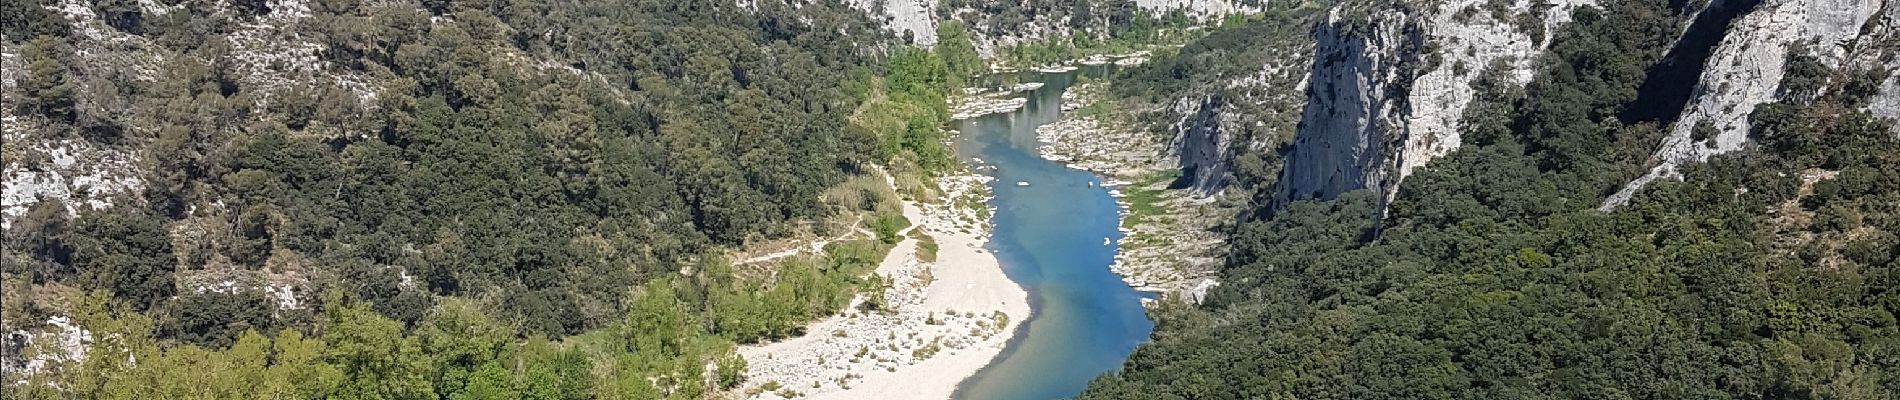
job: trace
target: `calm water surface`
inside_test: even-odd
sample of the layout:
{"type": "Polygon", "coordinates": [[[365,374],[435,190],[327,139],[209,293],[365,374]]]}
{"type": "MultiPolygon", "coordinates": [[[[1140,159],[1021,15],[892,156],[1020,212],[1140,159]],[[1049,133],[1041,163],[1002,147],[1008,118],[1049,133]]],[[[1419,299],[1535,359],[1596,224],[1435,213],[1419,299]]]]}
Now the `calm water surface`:
{"type": "Polygon", "coordinates": [[[1021,111],[987,116],[961,122],[957,155],[981,173],[993,176],[995,234],[990,245],[1009,276],[1027,290],[1033,312],[995,362],[960,385],[956,398],[975,400],[1034,400],[1068,398],[1079,394],[1093,377],[1115,370],[1154,327],[1140,305],[1141,294],[1126,285],[1108,269],[1120,237],[1118,208],[1097,176],[1084,171],[1067,168],[1036,156],[1035,126],[1055,121],[1060,115],[1060,94],[1075,80],[1074,73],[1051,74],[1031,73],[1019,76],[1022,81],[1041,81],[1047,85],[1027,95],[1030,101],[1021,111]]]}

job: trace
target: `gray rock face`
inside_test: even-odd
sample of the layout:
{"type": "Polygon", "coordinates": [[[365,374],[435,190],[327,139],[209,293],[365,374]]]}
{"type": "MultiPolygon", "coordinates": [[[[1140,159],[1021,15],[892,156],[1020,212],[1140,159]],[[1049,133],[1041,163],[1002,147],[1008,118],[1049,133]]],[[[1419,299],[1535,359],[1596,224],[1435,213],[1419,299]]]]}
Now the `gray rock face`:
{"type": "Polygon", "coordinates": [[[1174,113],[1184,116],[1171,128],[1177,133],[1172,147],[1178,152],[1178,165],[1191,181],[1192,189],[1195,194],[1205,196],[1218,192],[1231,179],[1232,135],[1222,130],[1223,125],[1231,127],[1232,114],[1226,114],[1221,111],[1223,103],[1219,96],[1205,96],[1198,99],[1183,98],[1176,103],[1174,113]]]}
{"type": "Polygon", "coordinates": [[[1412,81],[1423,39],[1422,33],[1415,19],[1396,11],[1382,11],[1371,15],[1369,21],[1346,21],[1336,11],[1327,23],[1315,29],[1316,50],[1307,90],[1308,102],[1295,134],[1294,149],[1287,159],[1274,196],[1274,207],[1305,199],[1331,199],[1344,192],[1364,188],[1384,190],[1387,174],[1388,139],[1401,139],[1409,110],[1403,91],[1412,81]]]}
{"type": "Polygon", "coordinates": [[[1595,0],[1520,0],[1504,3],[1482,0],[1453,0],[1425,9],[1397,9],[1372,12],[1346,21],[1336,14],[1315,32],[1314,59],[1309,77],[1307,103],[1274,197],[1274,207],[1302,199],[1329,199],[1348,191],[1367,188],[1381,193],[1388,200],[1397,193],[1398,184],[1414,170],[1460,146],[1460,120],[1476,93],[1473,83],[1488,70],[1520,86],[1532,79],[1536,57],[1549,45],[1548,34],[1570,21],[1570,12],[1595,0]]]}
{"type": "Polygon", "coordinates": [[[1168,127],[1172,139],[1166,157],[1172,157],[1185,174],[1181,183],[1196,197],[1205,198],[1223,193],[1230,185],[1243,184],[1251,197],[1258,184],[1270,183],[1272,178],[1255,175],[1275,173],[1266,169],[1240,170],[1235,159],[1268,152],[1289,137],[1306,102],[1305,88],[1312,62],[1311,25],[1325,16],[1301,16],[1300,22],[1268,27],[1246,27],[1239,35],[1229,31],[1215,34],[1229,36],[1218,40],[1248,43],[1208,52],[1197,52],[1182,56],[1188,59],[1218,59],[1244,68],[1192,72],[1184,90],[1170,95],[1173,100],[1161,109],[1172,123],[1168,127]]]}
{"type": "MultiPolygon", "coordinates": [[[[1855,40],[1853,46],[1856,50],[1852,56],[1853,62],[1860,68],[1878,69],[1888,71],[1900,71],[1900,5],[1890,5],[1874,20],[1869,22],[1864,34],[1855,40]]],[[[1869,99],[1868,110],[1875,115],[1900,121],[1900,73],[1890,73],[1882,83],[1876,95],[1869,99]]],[[[1895,135],[1900,138],[1900,123],[1895,123],[1892,128],[1895,135]]]]}
{"type": "MultiPolygon", "coordinates": [[[[1571,11],[1579,6],[1593,4],[1595,0],[1516,0],[1499,12],[1481,12],[1492,1],[1484,0],[1452,0],[1441,5],[1423,25],[1430,49],[1422,72],[1414,81],[1409,97],[1411,113],[1405,124],[1406,137],[1397,155],[1395,183],[1407,176],[1415,169],[1454,150],[1461,144],[1460,121],[1466,108],[1476,95],[1472,82],[1489,68],[1520,87],[1533,79],[1535,58],[1548,46],[1550,31],[1569,23],[1571,11]]],[[[1397,192],[1395,187],[1387,190],[1388,199],[1397,192]]]]}
{"type": "Polygon", "coordinates": [[[1883,0],[1766,0],[1731,25],[1719,45],[1707,60],[1689,102],[1652,158],[1658,164],[1645,175],[1636,179],[1608,198],[1600,208],[1608,210],[1621,205],[1650,181],[1678,176],[1679,165],[1704,161],[1711,156],[1741,149],[1750,129],[1748,118],[1758,105],[1777,100],[1789,49],[1804,43],[1812,44],[1809,48],[1825,65],[1840,66],[1868,20],[1883,7],[1883,0]],[[1717,133],[1706,140],[1694,140],[1691,133],[1699,123],[1714,127],[1717,133]]]}
{"type": "Polygon", "coordinates": [[[865,11],[874,17],[881,15],[885,17],[886,27],[901,38],[906,33],[910,33],[914,44],[921,46],[930,46],[936,42],[936,30],[937,22],[935,10],[938,6],[938,0],[851,0],[850,4],[855,8],[865,11]]]}

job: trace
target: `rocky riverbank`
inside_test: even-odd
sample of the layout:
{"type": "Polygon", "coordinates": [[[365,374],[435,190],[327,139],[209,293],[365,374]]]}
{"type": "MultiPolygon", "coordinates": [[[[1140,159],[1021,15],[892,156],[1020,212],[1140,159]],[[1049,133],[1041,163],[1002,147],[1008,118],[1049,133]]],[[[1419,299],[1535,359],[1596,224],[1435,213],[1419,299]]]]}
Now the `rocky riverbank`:
{"type": "Polygon", "coordinates": [[[957,120],[968,119],[992,114],[1012,112],[1021,109],[1029,101],[1021,97],[1014,97],[1012,93],[988,93],[967,98],[957,102],[951,107],[952,118],[957,120]]]}
{"type": "Polygon", "coordinates": [[[1064,113],[1061,119],[1037,128],[1039,154],[1044,158],[1119,180],[1131,180],[1171,168],[1167,139],[1143,130],[1120,128],[1124,121],[1116,121],[1111,114],[1123,112],[1104,100],[1107,84],[1090,82],[1077,84],[1063,93],[1062,109],[1064,113]]]}
{"type": "Polygon", "coordinates": [[[1072,87],[1063,94],[1063,119],[1037,128],[1041,157],[1102,175],[1123,210],[1123,238],[1111,269],[1138,290],[1182,295],[1190,301],[1199,301],[1207,290],[1218,283],[1212,279],[1227,249],[1221,235],[1214,230],[1220,222],[1232,219],[1213,197],[1196,198],[1186,191],[1168,189],[1178,169],[1168,136],[1137,127],[1127,108],[1107,98],[1107,82],[1085,82],[1072,87]]]}

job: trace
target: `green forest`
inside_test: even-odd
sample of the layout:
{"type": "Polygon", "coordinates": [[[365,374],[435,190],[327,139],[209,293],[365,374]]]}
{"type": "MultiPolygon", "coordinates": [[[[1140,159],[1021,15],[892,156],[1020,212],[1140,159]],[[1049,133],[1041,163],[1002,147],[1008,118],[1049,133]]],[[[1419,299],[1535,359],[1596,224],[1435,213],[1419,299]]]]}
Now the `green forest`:
{"type": "Polygon", "coordinates": [[[1654,121],[1620,121],[1650,66],[1657,64],[1688,18],[1660,0],[1617,0],[1577,9],[1574,22],[1555,34],[1530,86],[1515,90],[1493,78],[1466,115],[1463,147],[1412,175],[1382,216],[1377,193],[1353,192],[1332,201],[1301,201],[1279,210],[1249,209],[1230,241],[1234,247],[1217,287],[1201,307],[1173,304],[1156,311],[1158,330],[1118,373],[1095,380],[1083,399],[1644,399],[1667,398],[1807,399],[1890,399],[1900,394],[1900,293],[1893,290],[1900,280],[1900,148],[1889,122],[1866,114],[1863,102],[1885,76],[1883,71],[1829,70],[1804,51],[1792,52],[1782,88],[1792,94],[1753,112],[1752,145],[1685,170],[1683,179],[1654,182],[1627,205],[1608,213],[1595,210],[1604,197],[1638,174],[1663,132],[1654,121]]]}
{"type": "MultiPolygon", "coordinates": [[[[324,74],[367,77],[384,90],[366,98],[346,84],[319,79],[283,87],[248,86],[224,36],[274,15],[265,2],[238,2],[228,10],[200,0],[165,1],[182,11],[147,16],[137,1],[96,1],[105,28],[147,40],[170,64],[151,79],[83,74],[81,31],[46,9],[46,0],[5,0],[5,43],[22,54],[21,98],[5,102],[16,114],[42,123],[43,140],[73,139],[110,149],[142,149],[145,188],[69,218],[60,201],[39,202],[5,233],[4,314],[8,332],[67,315],[93,337],[83,362],[58,364],[25,379],[0,382],[4,398],[693,399],[740,386],[746,363],[732,352],[735,345],[800,335],[807,322],[841,311],[859,291],[876,291],[883,282],[870,272],[899,238],[899,197],[930,195],[929,177],[954,167],[941,132],[948,120],[944,94],[983,67],[961,26],[946,24],[939,35],[966,42],[927,50],[900,45],[857,11],[834,1],[794,7],[766,1],[749,10],[727,2],[629,0],[585,3],[527,1],[311,2],[307,21],[290,29],[325,48],[319,55],[324,74]],[[757,266],[729,264],[723,255],[745,245],[800,235],[837,236],[860,226],[877,234],[830,243],[821,255],[757,266]],[[301,281],[302,307],[280,308],[263,290],[190,290],[239,278],[301,281]],[[883,183],[886,173],[905,183],[901,196],[883,183]]],[[[6,161],[31,168],[47,160],[9,142],[6,161]]]]}
{"type": "MultiPolygon", "coordinates": [[[[855,306],[877,312],[889,282],[873,271],[908,227],[901,201],[935,199],[935,179],[963,168],[946,144],[950,100],[994,63],[1030,66],[1147,49],[1151,60],[1110,77],[1111,94],[1132,104],[1165,102],[1212,87],[1210,100],[1247,98],[1226,83],[1310,51],[1313,26],[1368,7],[1410,7],[1402,2],[1299,2],[1209,21],[1180,12],[1148,13],[1129,0],[941,1],[936,45],[916,48],[849,1],[241,0],[0,0],[0,35],[9,58],[8,135],[0,159],[11,170],[48,170],[57,158],[33,143],[71,143],[133,156],[138,190],[105,198],[40,201],[12,220],[0,243],[0,332],[53,331],[68,321],[87,332],[83,358],[0,380],[2,399],[704,399],[752,389],[736,347],[804,335],[807,324],[855,306]],[[837,237],[818,253],[756,263],[728,258],[774,241],[837,237]],[[307,43],[316,65],[262,62],[247,40],[307,43]],[[998,44],[983,40],[1050,27],[1071,33],[998,44]]],[[[1118,371],[1091,382],[1082,399],[1900,399],[1900,141],[1891,122],[1865,110],[1890,70],[1827,66],[1810,46],[1789,50],[1776,101],[1754,109],[1748,145],[1650,184],[1622,207],[1600,212],[1604,198],[1647,170],[1672,121],[1630,119],[1643,87],[1703,5],[1661,0],[1606,0],[1578,8],[1553,32],[1527,87],[1487,70],[1462,122],[1462,147],[1414,172],[1390,202],[1369,191],[1272,207],[1270,198],[1299,113],[1278,113],[1280,99],[1225,106],[1246,115],[1235,154],[1226,262],[1202,305],[1169,299],[1150,310],[1156,329],[1118,371]]],[[[50,353],[57,342],[5,343],[11,356],[50,353]]],[[[919,236],[923,257],[934,258],[937,243],[919,236]]],[[[1299,85],[1288,76],[1271,76],[1268,85],[1299,85]]]]}

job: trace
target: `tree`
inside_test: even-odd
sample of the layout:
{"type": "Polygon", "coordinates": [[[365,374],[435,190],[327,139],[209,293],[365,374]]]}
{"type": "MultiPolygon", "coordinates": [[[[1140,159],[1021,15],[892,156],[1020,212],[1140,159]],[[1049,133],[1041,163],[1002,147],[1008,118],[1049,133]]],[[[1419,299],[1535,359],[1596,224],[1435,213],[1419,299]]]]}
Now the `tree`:
{"type": "Polygon", "coordinates": [[[249,16],[262,16],[270,14],[272,10],[269,6],[269,2],[265,0],[238,0],[231,3],[233,7],[240,15],[249,16]]]}
{"type": "MultiPolygon", "coordinates": [[[[324,354],[326,363],[335,366],[341,375],[332,398],[369,400],[383,400],[432,398],[436,396],[429,379],[432,362],[424,356],[416,339],[403,336],[401,323],[380,316],[359,304],[345,304],[340,300],[327,301],[335,306],[326,311],[327,317],[323,342],[327,344],[324,354]]],[[[334,299],[340,296],[330,295],[334,299]]]]}
{"type": "Polygon", "coordinates": [[[126,301],[138,310],[148,310],[173,295],[174,289],[172,273],[174,268],[169,235],[162,218],[148,211],[122,206],[83,213],[75,224],[75,228],[63,242],[70,243],[74,251],[73,264],[80,273],[79,278],[86,288],[108,290],[118,298],[126,301]]]}
{"type": "Polygon", "coordinates": [[[988,71],[988,67],[977,52],[965,25],[959,20],[945,20],[937,26],[937,41],[933,49],[938,57],[943,60],[947,73],[946,89],[958,89],[964,87],[964,80],[988,71]]]}
{"type": "Polygon", "coordinates": [[[515,388],[515,377],[497,362],[488,362],[479,367],[470,378],[467,386],[450,396],[450,400],[507,400],[520,399],[521,395],[515,388]]]}
{"type": "Polygon", "coordinates": [[[715,366],[719,388],[723,390],[731,390],[737,388],[744,381],[747,364],[744,358],[735,353],[719,359],[715,366]]]}
{"type": "Polygon", "coordinates": [[[689,314],[682,310],[676,300],[673,284],[670,280],[656,280],[645,285],[643,292],[636,297],[623,324],[623,342],[627,351],[658,355],[668,357],[684,354],[697,325],[689,314]]]}
{"type": "Polygon", "coordinates": [[[271,364],[264,371],[263,383],[256,390],[257,398],[318,398],[331,396],[345,380],[345,372],[326,361],[329,350],[325,341],[319,338],[307,338],[298,330],[284,330],[279,333],[271,343],[271,364]]]}
{"type": "Polygon", "coordinates": [[[256,396],[265,382],[272,351],[272,339],[256,330],[247,330],[239,334],[229,349],[219,354],[226,360],[225,364],[228,368],[229,375],[220,382],[212,383],[221,393],[218,397],[231,398],[256,396]]]}
{"type": "Polygon", "coordinates": [[[41,35],[57,37],[65,36],[64,18],[57,17],[47,11],[48,0],[16,0],[0,2],[0,38],[10,43],[22,43],[41,35]]]}
{"type": "Polygon", "coordinates": [[[889,86],[893,92],[908,94],[912,96],[925,97],[932,93],[940,93],[949,87],[946,67],[942,58],[922,49],[905,47],[898,50],[893,54],[888,62],[889,73],[888,78],[889,86]]]}
{"type": "Polygon", "coordinates": [[[270,330],[274,321],[271,312],[274,306],[261,293],[246,290],[232,293],[207,292],[182,295],[167,304],[171,311],[162,333],[203,347],[220,348],[230,345],[243,334],[259,330],[270,330]]]}
{"type": "Polygon", "coordinates": [[[1089,25],[1092,16],[1091,11],[1091,5],[1089,0],[1076,0],[1073,5],[1070,11],[1070,19],[1068,22],[1069,27],[1080,32],[1089,25]]]}
{"type": "Polygon", "coordinates": [[[524,357],[528,359],[527,371],[523,376],[521,385],[522,397],[529,400],[584,400],[594,398],[591,392],[593,386],[592,365],[587,356],[578,349],[558,350],[548,348],[545,342],[531,342],[523,347],[524,357]]]}
{"type": "MultiPolygon", "coordinates": [[[[32,259],[40,262],[27,271],[38,279],[53,280],[63,280],[71,277],[76,271],[72,269],[72,250],[66,242],[73,224],[68,215],[66,203],[58,199],[48,199],[33,204],[25,213],[14,220],[12,229],[8,233],[7,239],[12,249],[24,249],[32,259]]],[[[19,273],[23,271],[8,269],[12,273],[19,273]]],[[[8,267],[27,267],[27,265],[14,265],[8,267]]]]}
{"type": "MultiPolygon", "coordinates": [[[[413,335],[418,341],[421,351],[434,359],[431,365],[436,366],[435,385],[436,393],[447,393],[454,397],[472,389],[483,369],[500,362],[500,353],[511,339],[509,331],[470,301],[450,298],[437,305],[431,314],[418,326],[413,335]]],[[[500,390],[502,387],[491,387],[482,390],[500,390]]],[[[498,385],[498,382],[486,382],[490,385],[498,385]]]]}
{"type": "Polygon", "coordinates": [[[27,95],[20,103],[27,113],[38,114],[55,121],[72,123],[77,116],[74,84],[68,81],[69,76],[62,60],[66,51],[60,41],[48,36],[40,36],[29,42],[22,49],[23,59],[27,65],[24,88],[27,95]]]}

